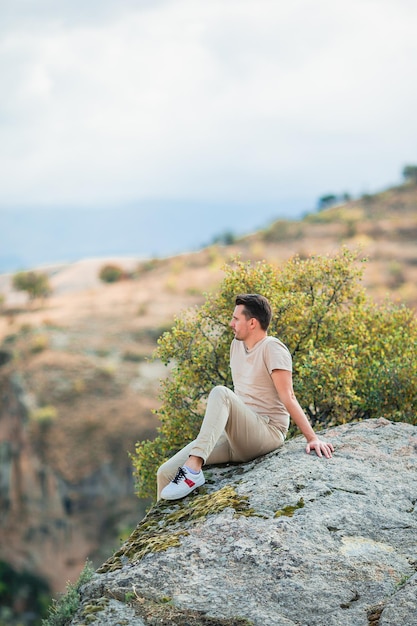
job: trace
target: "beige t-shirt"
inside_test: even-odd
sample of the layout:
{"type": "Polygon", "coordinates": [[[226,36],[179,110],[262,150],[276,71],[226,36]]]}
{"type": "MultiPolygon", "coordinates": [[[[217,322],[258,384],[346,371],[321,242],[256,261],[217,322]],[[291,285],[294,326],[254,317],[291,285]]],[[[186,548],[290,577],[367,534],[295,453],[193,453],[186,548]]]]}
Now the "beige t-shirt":
{"type": "Polygon", "coordinates": [[[289,415],[277,392],[272,379],[271,374],[274,369],[280,369],[292,371],[292,357],[287,347],[277,338],[267,336],[255,345],[252,349],[247,351],[243,342],[233,339],[230,349],[230,363],[234,388],[234,392],[242,399],[245,404],[253,409],[256,413],[268,416],[271,424],[279,428],[285,435],[289,426],[289,415]]]}

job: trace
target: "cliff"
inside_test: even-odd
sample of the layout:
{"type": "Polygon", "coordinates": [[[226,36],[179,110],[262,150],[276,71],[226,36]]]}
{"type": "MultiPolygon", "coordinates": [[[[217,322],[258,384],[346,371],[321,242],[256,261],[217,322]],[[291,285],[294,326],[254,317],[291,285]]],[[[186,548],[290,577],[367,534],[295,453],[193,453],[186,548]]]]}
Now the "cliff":
{"type": "Polygon", "coordinates": [[[208,483],[196,493],[179,502],[161,502],[154,506],[119,550],[97,570],[91,581],[81,588],[81,604],[71,626],[92,623],[103,626],[118,623],[140,626],[154,624],[289,626],[293,625],[358,626],[411,626],[417,624],[417,550],[415,541],[417,526],[417,426],[378,419],[338,426],[326,432],[326,436],[337,448],[334,456],[330,461],[305,454],[302,437],[286,442],[283,449],[247,464],[208,468],[208,483]]]}
{"type": "MultiPolygon", "coordinates": [[[[92,424],[91,419],[80,419],[79,406],[69,403],[68,418],[36,420],[33,415],[40,392],[40,380],[30,368],[10,364],[4,366],[0,378],[0,558],[18,571],[35,574],[45,580],[54,592],[62,591],[67,581],[76,579],[87,557],[97,565],[112,552],[119,543],[117,537],[127,527],[131,529],[144,513],[144,505],[134,496],[132,472],[126,451],[140,434],[140,425],[136,425],[133,418],[125,426],[125,431],[116,428],[117,420],[113,417],[113,436],[106,423],[92,424]]],[[[48,375],[57,375],[58,367],[48,375]]],[[[48,386],[56,390],[57,384],[48,386]]]]}

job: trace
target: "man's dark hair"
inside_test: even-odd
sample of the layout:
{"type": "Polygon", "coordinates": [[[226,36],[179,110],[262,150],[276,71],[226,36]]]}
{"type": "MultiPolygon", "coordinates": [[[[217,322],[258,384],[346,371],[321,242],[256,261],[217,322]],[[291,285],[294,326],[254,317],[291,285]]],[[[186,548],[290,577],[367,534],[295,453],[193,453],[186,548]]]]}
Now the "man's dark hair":
{"type": "Polygon", "coordinates": [[[272,311],[268,300],[263,296],[259,294],[241,294],[237,296],[236,295],[235,304],[244,306],[242,312],[246,319],[254,318],[258,320],[262,329],[267,330],[271,321],[272,311]]]}

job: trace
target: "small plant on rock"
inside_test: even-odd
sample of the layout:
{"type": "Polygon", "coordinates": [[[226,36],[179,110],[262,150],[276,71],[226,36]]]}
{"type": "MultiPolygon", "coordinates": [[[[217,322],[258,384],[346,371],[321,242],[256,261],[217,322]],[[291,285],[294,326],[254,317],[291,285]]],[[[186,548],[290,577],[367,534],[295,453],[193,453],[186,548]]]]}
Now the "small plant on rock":
{"type": "Polygon", "coordinates": [[[53,601],[49,611],[48,617],[44,620],[42,620],[42,626],[65,626],[75,614],[79,607],[80,603],[80,588],[90,580],[95,572],[89,561],[87,561],[78,579],[75,583],[68,583],[66,593],[62,595],[57,599],[53,601]]]}

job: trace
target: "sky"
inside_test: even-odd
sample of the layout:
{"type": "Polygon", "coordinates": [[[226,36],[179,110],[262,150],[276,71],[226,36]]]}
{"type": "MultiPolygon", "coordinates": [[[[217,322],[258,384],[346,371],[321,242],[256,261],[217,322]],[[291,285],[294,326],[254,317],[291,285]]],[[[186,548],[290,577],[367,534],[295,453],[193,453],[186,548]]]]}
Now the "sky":
{"type": "MultiPolygon", "coordinates": [[[[320,195],[349,193],[353,196],[376,191],[400,182],[403,165],[417,163],[417,3],[413,0],[291,0],[60,0],[0,0],[0,213],[47,210],[59,212],[89,210],[136,211],[145,233],[148,222],[159,220],[158,229],[168,228],[182,241],[184,230],[195,228],[203,241],[222,231],[250,232],[281,216],[296,217],[315,208],[320,195]],[[195,220],[195,213],[204,214],[204,221],[195,220]]],[[[158,236],[150,229],[148,240],[158,236]]],[[[16,217],[16,233],[21,225],[16,217]]]]}

